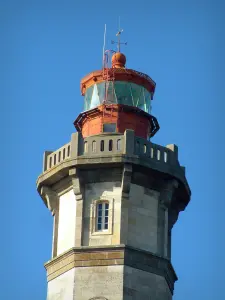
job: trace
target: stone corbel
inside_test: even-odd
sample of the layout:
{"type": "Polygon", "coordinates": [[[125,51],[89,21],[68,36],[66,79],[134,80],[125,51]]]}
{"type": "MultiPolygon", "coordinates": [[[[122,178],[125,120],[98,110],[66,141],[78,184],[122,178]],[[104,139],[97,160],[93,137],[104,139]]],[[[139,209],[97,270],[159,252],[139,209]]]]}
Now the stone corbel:
{"type": "Polygon", "coordinates": [[[177,210],[173,209],[169,209],[169,213],[168,222],[169,230],[171,231],[178,218],[179,212],[177,210]]]}
{"type": "Polygon", "coordinates": [[[56,192],[55,192],[50,188],[46,186],[42,186],[41,191],[41,195],[44,200],[45,201],[48,208],[51,212],[54,217],[57,207],[58,196],[56,192]]]}
{"type": "Polygon", "coordinates": [[[77,201],[82,200],[83,196],[82,198],[81,181],[81,179],[79,174],[79,170],[75,168],[70,170],[69,171],[69,176],[71,176],[73,189],[77,201]]]}
{"type": "Polygon", "coordinates": [[[166,208],[167,210],[171,205],[171,204],[175,190],[178,186],[179,185],[178,181],[174,179],[175,180],[170,180],[165,182],[160,193],[160,202],[161,206],[166,208]]]}
{"type": "Polygon", "coordinates": [[[132,164],[125,164],[123,170],[122,180],[121,193],[121,213],[120,228],[121,226],[120,233],[120,237],[119,244],[127,244],[128,228],[128,221],[129,201],[130,187],[132,175],[132,164]]]}
{"type": "Polygon", "coordinates": [[[130,186],[132,174],[132,165],[130,164],[125,164],[124,167],[123,171],[122,184],[122,197],[129,198],[130,186]]]}

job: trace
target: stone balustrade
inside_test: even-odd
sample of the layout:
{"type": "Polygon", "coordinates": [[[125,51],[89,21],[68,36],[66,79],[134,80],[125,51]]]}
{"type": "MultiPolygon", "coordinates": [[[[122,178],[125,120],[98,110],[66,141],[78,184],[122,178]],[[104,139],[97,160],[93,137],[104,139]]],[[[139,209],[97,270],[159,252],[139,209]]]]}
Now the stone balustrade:
{"type": "Polygon", "coordinates": [[[53,152],[49,151],[45,151],[44,156],[43,172],[50,169],[65,160],[69,158],[70,158],[71,152],[71,142],[69,142],[57,150],[53,152]]]}
{"type": "Polygon", "coordinates": [[[172,165],[179,165],[178,158],[178,148],[176,145],[172,144],[173,145],[168,145],[165,147],[153,143],[142,138],[136,137],[135,136],[134,142],[135,140],[134,154],[139,156],[142,158],[156,161],[172,165]]]}
{"type": "Polygon", "coordinates": [[[80,157],[97,157],[115,155],[125,155],[131,157],[138,157],[145,160],[150,161],[158,162],[162,164],[167,164],[171,166],[179,166],[178,157],[178,149],[176,145],[169,145],[165,147],[158,145],[139,137],[135,137],[133,130],[126,130],[124,134],[110,134],[110,133],[87,137],[83,139],[80,133],[73,133],[70,142],[54,152],[46,151],[44,155],[43,172],[47,171],[62,162],[69,159],[74,159],[80,157]]]}

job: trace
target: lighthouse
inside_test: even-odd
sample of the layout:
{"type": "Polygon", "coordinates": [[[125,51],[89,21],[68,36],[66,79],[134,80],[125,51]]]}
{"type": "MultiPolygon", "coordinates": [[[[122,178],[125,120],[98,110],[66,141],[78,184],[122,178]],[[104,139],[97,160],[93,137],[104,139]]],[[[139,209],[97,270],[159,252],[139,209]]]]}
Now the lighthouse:
{"type": "Polygon", "coordinates": [[[90,73],[81,80],[81,93],[84,98],[84,107],[73,123],[75,128],[67,144],[54,151],[45,151],[43,161],[43,170],[37,180],[37,189],[47,208],[51,211],[53,218],[52,257],[45,265],[47,275],[47,300],[172,300],[175,283],[178,279],[171,261],[171,241],[172,229],[178,218],[189,202],[191,193],[185,174],[185,168],[180,164],[178,156],[178,147],[174,144],[164,146],[153,143],[152,138],[160,128],[157,118],[153,116],[151,110],[156,84],[149,76],[126,66],[126,56],[119,51],[104,50],[104,63],[102,69],[90,73]]]}

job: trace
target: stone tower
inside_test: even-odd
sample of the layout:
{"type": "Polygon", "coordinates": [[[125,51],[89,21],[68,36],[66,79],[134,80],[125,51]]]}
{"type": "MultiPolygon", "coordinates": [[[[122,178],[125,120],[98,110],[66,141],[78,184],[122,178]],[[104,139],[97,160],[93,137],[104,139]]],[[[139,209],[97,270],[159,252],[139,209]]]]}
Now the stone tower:
{"type": "Polygon", "coordinates": [[[84,97],[84,110],[77,118],[74,123],[77,132],[72,134],[70,142],[55,151],[44,152],[43,172],[37,179],[37,189],[45,204],[52,213],[54,220],[52,250],[52,257],[46,264],[48,287],[47,300],[132,300],[171,300],[177,277],[171,263],[171,233],[180,211],[184,210],[190,199],[190,190],[185,175],[185,168],[180,165],[178,158],[178,147],[174,144],[163,146],[152,143],[150,139],[160,129],[157,120],[151,113],[151,105],[155,89],[155,82],[147,75],[125,67],[126,57],[119,52],[106,51],[103,70],[92,72],[81,80],[81,92],[84,97]],[[111,65],[106,65],[112,54],[111,65]]]}

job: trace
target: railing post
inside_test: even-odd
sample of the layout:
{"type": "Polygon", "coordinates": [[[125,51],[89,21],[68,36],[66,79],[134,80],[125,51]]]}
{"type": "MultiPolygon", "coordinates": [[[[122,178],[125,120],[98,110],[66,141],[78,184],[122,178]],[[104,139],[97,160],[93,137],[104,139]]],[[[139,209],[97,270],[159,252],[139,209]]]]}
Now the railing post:
{"type": "Polygon", "coordinates": [[[80,155],[82,152],[83,147],[82,142],[82,137],[81,133],[77,132],[76,133],[72,133],[71,138],[71,153],[70,157],[73,158],[74,158],[80,155]]]}
{"type": "Polygon", "coordinates": [[[54,152],[52,151],[45,151],[43,155],[43,171],[44,173],[47,169],[48,167],[47,163],[48,165],[48,156],[52,153],[54,152]]]}
{"type": "Polygon", "coordinates": [[[132,130],[127,129],[124,134],[124,153],[122,154],[130,155],[134,155],[134,131],[132,130]]]}
{"type": "MultiPolygon", "coordinates": [[[[172,163],[174,163],[178,162],[178,146],[174,144],[170,144],[165,147],[169,149],[174,153],[172,154],[174,154],[172,159],[172,163]]],[[[171,158],[171,155],[170,156],[171,158]]]]}

